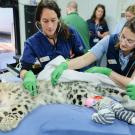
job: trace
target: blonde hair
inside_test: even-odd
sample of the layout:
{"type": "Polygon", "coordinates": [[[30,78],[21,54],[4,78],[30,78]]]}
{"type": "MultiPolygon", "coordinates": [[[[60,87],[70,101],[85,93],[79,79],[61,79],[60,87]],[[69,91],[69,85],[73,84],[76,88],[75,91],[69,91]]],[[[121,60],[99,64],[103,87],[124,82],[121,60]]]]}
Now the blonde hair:
{"type": "Polygon", "coordinates": [[[126,10],[126,12],[129,12],[135,15],[135,4],[128,6],[126,10]]]}

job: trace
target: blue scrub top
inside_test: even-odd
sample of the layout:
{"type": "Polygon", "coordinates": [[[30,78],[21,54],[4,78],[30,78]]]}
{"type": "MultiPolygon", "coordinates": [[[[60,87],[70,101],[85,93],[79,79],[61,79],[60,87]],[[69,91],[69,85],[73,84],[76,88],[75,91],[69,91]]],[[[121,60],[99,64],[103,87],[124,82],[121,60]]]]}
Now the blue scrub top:
{"type": "Polygon", "coordinates": [[[32,66],[36,61],[38,59],[41,65],[42,69],[44,68],[47,63],[59,55],[61,55],[65,58],[69,58],[69,60],[72,56],[76,57],[82,55],[84,51],[84,44],[80,36],[73,28],[69,28],[69,32],[70,31],[72,35],[69,39],[70,40],[65,40],[64,37],[59,34],[57,38],[57,41],[55,45],[52,45],[49,41],[48,39],[43,33],[39,32],[35,33],[34,35],[27,39],[25,43],[23,55],[21,59],[22,69],[30,70],[32,67],[32,66]]]}
{"type": "Polygon", "coordinates": [[[114,30],[112,34],[119,34],[122,30],[122,29],[127,21],[126,18],[122,18],[118,24],[117,22],[116,28],[115,26],[114,30]]]}
{"type": "Polygon", "coordinates": [[[89,42],[92,47],[100,41],[98,40],[102,40],[100,39],[102,38],[98,37],[97,32],[99,31],[102,35],[104,32],[108,32],[109,31],[108,26],[106,22],[102,23],[96,25],[95,21],[91,19],[88,19],[87,21],[88,27],[90,34],[90,38],[89,42]]]}
{"type": "Polygon", "coordinates": [[[132,52],[128,55],[127,54],[126,58],[121,50],[116,50],[115,46],[118,40],[118,34],[114,34],[116,35],[109,35],[105,37],[101,40],[93,47],[89,50],[89,52],[95,55],[97,60],[100,60],[104,54],[106,55],[107,59],[107,67],[111,68],[111,69],[120,74],[126,76],[131,77],[132,73],[133,73],[135,68],[134,67],[134,59],[129,58],[133,55],[132,52]]]}

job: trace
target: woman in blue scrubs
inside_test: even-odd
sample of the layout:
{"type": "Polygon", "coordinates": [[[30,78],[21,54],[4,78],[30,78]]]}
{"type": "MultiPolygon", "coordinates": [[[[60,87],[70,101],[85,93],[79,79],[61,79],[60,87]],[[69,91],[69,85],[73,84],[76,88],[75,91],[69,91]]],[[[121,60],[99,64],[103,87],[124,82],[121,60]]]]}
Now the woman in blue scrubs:
{"type": "Polygon", "coordinates": [[[125,17],[120,20],[120,21],[116,26],[112,34],[116,34],[120,33],[125,23],[130,20],[134,17],[135,17],[135,4],[128,6],[125,12],[125,17]]]}
{"type": "Polygon", "coordinates": [[[90,38],[89,42],[92,47],[96,44],[104,37],[109,34],[109,31],[107,23],[105,19],[105,12],[106,14],[105,10],[105,6],[101,4],[98,4],[94,10],[94,11],[90,19],[87,20],[88,28],[89,28],[90,38]]]}
{"type": "Polygon", "coordinates": [[[68,62],[62,63],[53,71],[52,76],[52,83],[54,86],[57,82],[59,78],[65,69],[69,68],[70,69],[79,69],[88,65],[98,60],[102,57],[103,54],[105,54],[107,58],[107,67],[93,67],[87,70],[87,72],[94,73],[99,73],[104,74],[108,76],[117,83],[126,88],[127,92],[127,93],[131,99],[135,100],[135,17],[129,21],[125,24],[120,34],[110,35],[107,36],[98,42],[95,46],[91,48],[89,52],[84,55],[74,59],[68,62]]]}
{"type": "Polygon", "coordinates": [[[35,24],[39,31],[32,36],[28,39],[27,39],[25,43],[24,50],[21,61],[22,67],[22,69],[20,73],[20,76],[23,80],[24,87],[32,94],[30,95],[35,95],[37,94],[36,87],[36,80],[35,76],[32,71],[31,71],[37,60],[40,66],[42,70],[43,69],[47,63],[59,55],[61,55],[65,58],[71,59],[72,58],[82,55],[84,51],[84,44],[79,34],[73,29],[67,26],[61,22],[60,18],[61,16],[60,9],[55,1],[51,0],[42,0],[39,4],[37,8],[36,15],[36,22],[35,24]]]}

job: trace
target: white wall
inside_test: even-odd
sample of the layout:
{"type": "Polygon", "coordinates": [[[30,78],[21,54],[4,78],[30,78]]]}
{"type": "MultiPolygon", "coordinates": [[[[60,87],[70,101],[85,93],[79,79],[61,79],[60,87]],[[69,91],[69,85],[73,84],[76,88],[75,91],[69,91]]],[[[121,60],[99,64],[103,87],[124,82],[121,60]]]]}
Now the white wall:
{"type": "Polygon", "coordinates": [[[7,33],[7,34],[11,34],[12,33],[13,21],[13,9],[11,8],[1,8],[0,6],[0,32],[7,33]]]}
{"type": "MultiPolygon", "coordinates": [[[[91,14],[92,14],[94,9],[96,5],[100,3],[105,5],[106,9],[106,19],[108,23],[110,31],[110,33],[112,32],[116,24],[120,19],[121,18],[121,14],[128,6],[129,5],[134,3],[135,5],[135,0],[76,0],[78,4],[79,10],[80,15],[86,20],[86,19],[90,18],[91,14]]],[[[21,53],[24,47],[24,41],[26,40],[25,33],[25,28],[24,11],[24,4],[28,4],[27,5],[31,4],[32,1],[35,1],[33,0],[19,0],[19,9],[20,21],[20,25],[21,47],[21,53]]],[[[58,4],[61,9],[62,16],[65,16],[66,14],[66,7],[67,3],[71,0],[55,0],[58,4]]],[[[35,0],[37,2],[40,0],[35,0]]]]}
{"type": "Polygon", "coordinates": [[[135,0],[120,0],[121,2],[121,12],[124,12],[125,10],[128,6],[128,5],[135,4],[135,0]]]}

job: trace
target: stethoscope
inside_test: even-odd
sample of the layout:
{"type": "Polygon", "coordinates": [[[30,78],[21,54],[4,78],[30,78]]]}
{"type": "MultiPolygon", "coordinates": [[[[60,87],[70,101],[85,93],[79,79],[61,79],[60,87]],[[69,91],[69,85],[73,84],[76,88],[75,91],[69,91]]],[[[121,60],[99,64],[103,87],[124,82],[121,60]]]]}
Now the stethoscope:
{"type": "Polygon", "coordinates": [[[135,61],[134,61],[131,66],[126,75],[126,77],[127,77],[133,67],[134,65],[135,67],[135,61]]]}
{"type": "Polygon", "coordinates": [[[60,25],[58,29],[57,33],[55,33],[53,37],[51,37],[44,33],[38,25],[39,22],[37,21],[36,20],[35,25],[39,32],[40,32],[46,37],[53,40],[54,44],[55,47],[56,43],[56,40],[55,39],[60,31],[61,27],[61,23],[59,23],[60,25]]]}
{"type": "MultiPolygon", "coordinates": [[[[127,77],[133,67],[134,65],[135,67],[135,60],[130,67],[126,75],[126,77],[127,77]]],[[[120,35],[121,34],[118,34],[118,38],[120,35]]]]}

